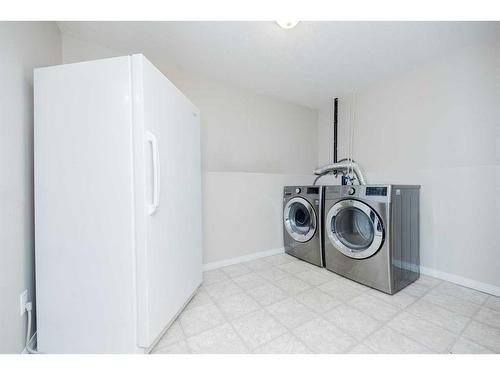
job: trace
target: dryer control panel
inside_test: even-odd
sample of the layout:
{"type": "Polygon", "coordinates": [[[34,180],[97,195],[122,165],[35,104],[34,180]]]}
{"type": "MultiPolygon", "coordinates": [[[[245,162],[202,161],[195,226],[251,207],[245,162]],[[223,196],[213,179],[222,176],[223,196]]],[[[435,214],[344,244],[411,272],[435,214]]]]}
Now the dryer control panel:
{"type": "Polygon", "coordinates": [[[334,199],[346,197],[353,198],[365,199],[380,202],[389,202],[391,197],[391,185],[337,185],[333,186],[325,186],[325,199],[334,199]]]}
{"type": "Polygon", "coordinates": [[[365,188],[365,195],[368,196],[387,196],[387,188],[386,186],[382,187],[376,186],[378,187],[371,186],[365,188]]]}

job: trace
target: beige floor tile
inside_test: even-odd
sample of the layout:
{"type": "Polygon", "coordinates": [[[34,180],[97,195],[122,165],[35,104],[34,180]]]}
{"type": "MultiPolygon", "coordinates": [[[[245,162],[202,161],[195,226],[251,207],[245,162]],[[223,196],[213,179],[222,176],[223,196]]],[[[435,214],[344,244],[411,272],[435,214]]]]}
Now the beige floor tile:
{"type": "Polygon", "coordinates": [[[495,296],[489,296],[486,301],[485,306],[486,306],[497,311],[500,311],[500,298],[495,296]]]}
{"type": "Polygon", "coordinates": [[[380,327],[381,323],[364,313],[348,305],[341,305],[331,310],[323,315],[326,319],[347,333],[359,340],[363,339],[380,327]]]}
{"type": "Polygon", "coordinates": [[[152,352],[152,354],[189,354],[191,353],[189,348],[185,340],[184,340],[168,346],[167,346],[159,348],[155,348],[152,352]]]}
{"type": "Polygon", "coordinates": [[[253,272],[234,278],[233,280],[238,286],[245,290],[250,290],[263,285],[267,283],[267,282],[264,278],[253,272]]]}
{"type": "Polygon", "coordinates": [[[247,294],[245,293],[240,293],[219,299],[216,303],[221,312],[225,315],[228,320],[233,320],[250,313],[256,311],[260,309],[260,305],[247,294]]]}
{"type": "Polygon", "coordinates": [[[178,320],[177,320],[173,322],[173,323],[162,337],[157,344],[157,348],[169,346],[177,342],[184,340],[185,338],[182,328],[178,320]]]}
{"type": "Polygon", "coordinates": [[[377,353],[382,354],[420,354],[433,353],[429,349],[413,340],[401,334],[395,330],[389,327],[383,327],[367,338],[363,343],[364,344],[377,353]]]}
{"type": "Polygon", "coordinates": [[[233,327],[251,349],[254,349],[287,332],[287,329],[278,322],[268,313],[260,309],[259,311],[252,313],[241,318],[237,319],[232,322],[233,327]]]}
{"type": "Polygon", "coordinates": [[[233,265],[227,266],[220,269],[225,273],[225,274],[231,278],[237,277],[251,272],[253,271],[243,264],[235,264],[233,265]]]}
{"type": "Polygon", "coordinates": [[[216,270],[205,271],[203,274],[203,286],[211,285],[212,284],[223,281],[228,280],[228,278],[226,274],[220,269],[214,269],[216,270]]]}
{"type": "Polygon", "coordinates": [[[317,286],[325,283],[331,280],[331,278],[325,275],[314,270],[307,270],[309,271],[300,272],[293,275],[300,279],[313,286],[317,286]]]}
{"type": "Polygon", "coordinates": [[[268,268],[263,270],[257,271],[256,272],[258,275],[269,281],[275,281],[286,277],[290,275],[289,274],[283,271],[278,268],[273,266],[273,267],[268,268]]]}
{"type": "Polygon", "coordinates": [[[288,298],[288,299],[281,301],[267,307],[266,310],[277,320],[286,327],[290,329],[294,328],[304,323],[317,317],[317,314],[312,311],[304,305],[300,303],[293,298],[288,298]]]}
{"type": "Polygon", "coordinates": [[[349,305],[355,308],[377,320],[383,322],[388,320],[398,313],[399,309],[379,299],[368,294],[363,294],[347,302],[349,305]]]}
{"type": "Polygon", "coordinates": [[[254,271],[257,271],[265,269],[272,267],[272,265],[268,262],[267,262],[262,259],[257,259],[255,260],[243,263],[244,265],[254,271]]]}
{"type": "Polygon", "coordinates": [[[460,337],[452,348],[450,353],[455,354],[494,354],[494,352],[486,348],[467,339],[462,337],[460,337]]]}
{"type": "Polygon", "coordinates": [[[341,302],[332,298],[326,293],[317,288],[312,288],[300,293],[296,295],[296,299],[300,302],[305,305],[309,308],[317,313],[324,313],[329,310],[342,303],[341,302]]]}
{"type": "Polygon", "coordinates": [[[424,353],[428,352],[473,353],[500,352],[500,298],[423,275],[417,281],[393,296],[374,290],[333,273],[285,254],[268,257],[205,272],[203,285],[158,343],[151,353],[245,353],[249,351],[256,353],[360,353],[424,353]]]}
{"type": "Polygon", "coordinates": [[[247,349],[245,345],[231,326],[232,325],[226,323],[220,326],[213,328],[202,333],[187,339],[187,344],[192,353],[209,354],[236,354],[247,353],[247,349]]]}
{"type": "Polygon", "coordinates": [[[311,286],[305,282],[293,276],[288,276],[288,277],[275,281],[274,284],[281,289],[290,295],[295,295],[301,292],[311,288],[311,286]]]}
{"type": "Polygon", "coordinates": [[[408,313],[402,312],[389,322],[388,326],[398,331],[406,336],[435,351],[441,353],[447,353],[457,338],[457,334],[453,333],[423,319],[408,313]]]}
{"type": "Polygon", "coordinates": [[[287,263],[294,261],[298,260],[297,259],[287,254],[279,254],[273,256],[262,258],[262,260],[267,262],[275,266],[281,265],[287,263]]]}
{"type": "Polygon", "coordinates": [[[184,310],[186,310],[193,308],[213,303],[212,302],[212,301],[208,295],[204,288],[200,288],[195,295],[187,305],[184,310]]]}
{"type": "Polygon", "coordinates": [[[344,277],[337,274],[325,268],[319,268],[318,270],[314,270],[317,272],[331,279],[335,279],[340,280],[338,279],[343,279],[344,277]]]}
{"type": "Polygon", "coordinates": [[[368,292],[373,289],[372,288],[357,282],[344,277],[337,279],[341,282],[351,287],[360,291],[361,292],[368,292]]]}
{"type": "Polygon", "coordinates": [[[248,291],[248,294],[258,302],[262,306],[268,306],[274,303],[288,298],[288,293],[285,292],[272,284],[268,283],[266,284],[255,288],[248,291]]]}
{"type": "Polygon", "coordinates": [[[461,315],[434,304],[422,299],[409,306],[405,311],[409,312],[415,315],[439,326],[455,333],[460,333],[466,325],[470,319],[461,315]]]}
{"type": "Polygon", "coordinates": [[[258,348],[253,353],[260,354],[308,354],[312,353],[304,344],[290,333],[286,333],[285,335],[281,336],[258,348]]]}
{"type": "Polygon", "coordinates": [[[376,353],[367,346],[363,344],[358,344],[347,353],[350,354],[374,354],[376,353]]]}
{"type": "Polygon", "coordinates": [[[295,262],[291,262],[284,264],[278,266],[278,268],[282,270],[291,274],[295,274],[298,273],[312,270],[319,269],[319,267],[316,267],[308,263],[301,261],[297,261],[295,262]]]}
{"type": "Polygon", "coordinates": [[[463,333],[463,337],[473,341],[478,344],[484,346],[489,349],[496,353],[500,353],[500,329],[495,328],[472,320],[463,333]]]}
{"type": "Polygon", "coordinates": [[[331,323],[322,318],[317,318],[294,329],[293,332],[296,337],[306,344],[305,345],[316,353],[345,353],[356,344],[356,340],[345,333],[331,323]]]}
{"type": "Polygon", "coordinates": [[[414,282],[403,289],[405,293],[409,294],[415,297],[420,298],[431,290],[431,288],[427,286],[414,282]]]}
{"type": "MultiPolygon", "coordinates": [[[[228,279],[228,280],[208,285],[204,288],[210,297],[216,300],[232,295],[237,294],[243,292],[243,291],[237,284],[232,281],[228,279]]],[[[247,276],[245,275],[240,277],[247,276]]]]}
{"type": "Polygon", "coordinates": [[[423,300],[430,302],[457,313],[464,316],[471,317],[480,309],[480,305],[463,299],[455,296],[451,294],[446,294],[442,291],[438,291],[437,289],[433,289],[423,297],[423,300]]]}
{"type": "Polygon", "coordinates": [[[188,310],[183,311],[179,318],[180,323],[184,332],[187,337],[192,336],[226,322],[225,318],[218,308],[213,304],[193,308],[188,310]]]}
{"type": "Polygon", "coordinates": [[[448,282],[443,282],[435,287],[433,291],[439,292],[446,295],[451,295],[466,301],[480,305],[488,298],[488,295],[479,291],[448,282]]]}
{"type": "Polygon", "coordinates": [[[401,309],[406,307],[413,303],[417,300],[417,297],[413,296],[410,294],[404,292],[404,290],[400,291],[393,295],[390,295],[383,292],[377,290],[371,289],[368,293],[373,296],[382,300],[387,303],[388,303],[396,307],[401,309]]]}
{"type": "Polygon", "coordinates": [[[335,279],[319,286],[318,288],[328,294],[336,300],[343,302],[350,300],[358,296],[363,293],[361,291],[346,284],[336,279],[335,279]]]}
{"type": "Polygon", "coordinates": [[[493,327],[500,329],[500,311],[495,310],[488,307],[483,306],[479,311],[474,317],[474,321],[475,320],[482,323],[487,324],[493,327]]]}
{"type": "Polygon", "coordinates": [[[421,274],[419,278],[415,282],[416,285],[419,285],[428,288],[432,288],[442,283],[442,280],[429,276],[421,274]]]}

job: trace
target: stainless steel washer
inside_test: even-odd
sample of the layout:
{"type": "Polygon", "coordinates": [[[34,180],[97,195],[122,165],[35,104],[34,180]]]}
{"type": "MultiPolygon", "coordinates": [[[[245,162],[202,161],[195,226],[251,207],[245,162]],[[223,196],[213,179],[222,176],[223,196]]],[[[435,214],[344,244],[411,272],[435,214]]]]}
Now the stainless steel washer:
{"type": "Polygon", "coordinates": [[[324,231],[323,246],[326,268],[338,274],[387,293],[393,294],[417,279],[419,275],[419,186],[397,185],[362,185],[360,186],[326,186],[324,193],[324,231]]]}
{"type": "Polygon", "coordinates": [[[323,262],[320,224],[321,220],[322,194],[323,188],[319,186],[284,186],[283,207],[283,227],[285,252],[300,259],[323,268],[323,262]]]}

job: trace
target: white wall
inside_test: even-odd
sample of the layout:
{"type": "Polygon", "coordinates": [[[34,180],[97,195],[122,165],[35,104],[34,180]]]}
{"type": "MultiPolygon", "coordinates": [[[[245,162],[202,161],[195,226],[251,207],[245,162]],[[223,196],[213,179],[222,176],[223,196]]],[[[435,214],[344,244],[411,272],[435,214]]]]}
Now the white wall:
{"type": "Polygon", "coordinates": [[[209,171],[272,173],[281,174],[311,174],[317,161],[317,111],[271,98],[219,84],[186,74],[177,74],[170,79],[199,107],[201,114],[204,170],[209,171]]]}
{"type": "Polygon", "coordinates": [[[215,262],[248,255],[258,252],[279,249],[283,247],[282,223],[282,213],[283,185],[302,185],[311,184],[312,176],[270,173],[222,172],[206,172],[204,176],[204,205],[203,220],[204,252],[204,263],[215,262]]]}
{"type": "Polygon", "coordinates": [[[28,288],[30,296],[34,297],[34,246],[33,223],[33,103],[32,80],[33,68],[61,63],[61,43],[59,30],[54,22],[0,22],[0,198],[0,353],[19,353],[24,349],[26,330],[27,315],[19,316],[19,294],[28,288]]]}
{"type": "Polygon", "coordinates": [[[97,44],[88,42],[62,33],[62,57],[63,63],[69,63],[113,57],[121,56],[123,53],[97,44]]]}
{"type": "MultiPolygon", "coordinates": [[[[217,83],[157,64],[158,68],[201,110],[202,153],[204,177],[203,204],[204,264],[282,247],[281,210],[283,185],[311,183],[313,179],[311,171],[316,168],[318,135],[317,131],[318,111],[217,83]]],[[[126,53],[104,47],[63,34],[63,59],[65,63],[122,55],[126,53]]]]}
{"type": "Polygon", "coordinates": [[[209,263],[282,247],[282,193],[284,185],[309,184],[313,181],[312,173],[317,161],[317,111],[246,91],[233,88],[177,72],[171,79],[198,107],[201,113],[203,168],[204,172],[203,209],[204,263],[209,263]]]}
{"type": "MultiPolygon", "coordinates": [[[[365,89],[358,91],[358,108],[355,129],[353,158],[362,165],[369,183],[421,184],[421,262],[424,269],[485,290],[500,293],[500,264],[498,234],[500,224],[500,44],[470,46],[435,60],[415,70],[365,89]]],[[[344,146],[348,140],[345,135],[339,142],[344,146]]],[[[324,152],[318,155],[320,162],[325,159],[324,152]]],[[[327,117],[328,113],[321,113],[319,119],[327,117]]]]}

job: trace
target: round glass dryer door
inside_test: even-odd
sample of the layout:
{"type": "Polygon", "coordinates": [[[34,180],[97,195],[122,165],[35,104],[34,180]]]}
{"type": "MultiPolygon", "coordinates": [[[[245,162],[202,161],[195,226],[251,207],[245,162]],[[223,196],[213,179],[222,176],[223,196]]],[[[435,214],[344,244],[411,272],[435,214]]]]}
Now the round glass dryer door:
{"type": "Polygon", "coordinates": [[[365,203],[354,200],[343,200],[338,202],[329,210],[325,225],[327,234],[332,244],[339,251],[350,258],[361,259],[368,258],[377,252],[381,247],[384,237],[384,231],[381,219],[375,211],[365,203]]]}
{"type": "Polygon", "coordinates": [[[295,241],[302,242],[307,242],[314,236],[317,226],[317,220],[315,211],[312,205],[306,200],[300,197],[296,197],[289,200],[284,209],[284,224],[287,232],[295,241]]]}

